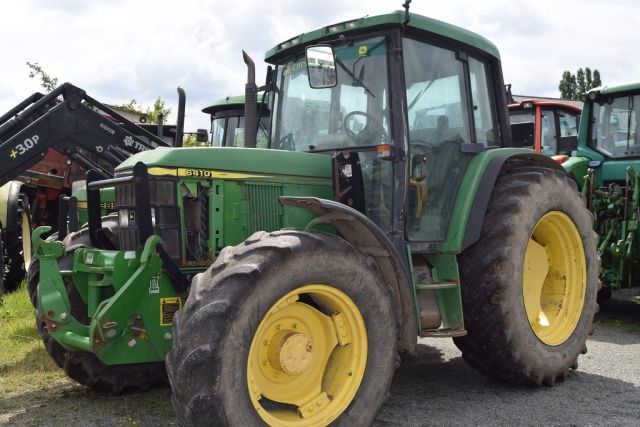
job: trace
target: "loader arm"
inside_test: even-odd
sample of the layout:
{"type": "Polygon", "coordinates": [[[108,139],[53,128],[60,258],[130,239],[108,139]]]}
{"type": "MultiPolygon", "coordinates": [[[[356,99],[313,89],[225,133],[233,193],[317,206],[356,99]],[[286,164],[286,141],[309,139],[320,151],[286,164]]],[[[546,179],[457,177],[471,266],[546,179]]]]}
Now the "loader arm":
{"type": "Polygon", "coordinates": [[[52,148],[68,156],[87,169],[95,169],[105,178],[111,178],[111,172],[98,164],[97,159],[114,167],[133,154],[162,146],[169,146],[168,143],[125,118],[112,109],[88,96],[85,91],[66,82],[45,96],[37,93],[26,99],[0,118],[0,159],[6,166],[0,172],[0,185],[4,184],[40,161],[48,149],[52,148]]]}

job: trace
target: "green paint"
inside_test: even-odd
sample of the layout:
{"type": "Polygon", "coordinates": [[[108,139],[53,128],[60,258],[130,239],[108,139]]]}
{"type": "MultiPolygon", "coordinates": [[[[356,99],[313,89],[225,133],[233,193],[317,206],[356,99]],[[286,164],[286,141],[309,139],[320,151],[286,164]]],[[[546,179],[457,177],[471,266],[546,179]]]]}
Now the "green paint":
{"type": "Polygon", "coordinates": [[[460,288],[460,278],[458,268],[457,259],[455,255],[445,254],[430,254],[425,256],[433,267],[432,272],[432,276],[434,284],[446,283],[457,284],[457,286],[452,286],[436,289],[436,293],[442,319],[442,327],[445,329],[452,329],[459,330],[464,329],[462,302],[460,288]]]}
{"type": "Polygon", "coordinates": [[[149,150],[135,155],[126,160],[116,168],[116,175],[130,169],[138,162],[143,162],[150,168],[155,166],[169,168],[191,168],[253,174],[275,174],[288,176],[297,175],[302,177],[331,179],[331,160],[329,156],[321,154],[304,153],[276,150],[227,147],[190,147],[188,148],[149,150]]]}
{"type": "MultiPolygon", "coordinates": [[[[395,11],[388,14],[373,16],[369,16],[326,26],[313,31],[301,34],[283,43],[279,44],[267,52],[264,60],[269,63],[274,63],[281,57],[299,52],[300,46],[314,43],[327,38],[335,39],[340,35],[349,35],[355,33],[394,27],[401,28],[405,17],[404,11],[395,11]]],[[[474,47],[500,60],[499,51],[493,43],[481,36],[465,29],[430,18],[411,13],[411,18],[406,27],[411,30],[431,33],[440,36],[474,47]]]]}
{"type": "MultiPolygon", "coordinates": [[[[601,87],[590,90],[581,115],[578,143],[577,157],[572,158],[563,164],[564,169],[575,176],[587,201],[588,206],[594,215],[594,229],[599,236],[598,250],[601,260],[600,278],[605,288],[613,289],[636,286],[640,277],[640,270],[636,267],[640,256],[638,229],[638,211],[640,203],[640,159],[624,152],[616,152],[618,156],[629,155],[629,157],[609,157],[593,148],[596,144],[590,134],[590,125],[596,126],[592,118],[595,102],[606,107],[600,110],[607,113],[606,105],[612,105],[613,98],[637,95],[640,90],[640,82],[601,87]],[[596,101],[588,98],[590,94],[596,101]]],[[[607,129],[609,139],[603,139],[608,144],[616,143],[620,137],[605,124],[614,122],[617,130],[617,121],[604,115],[603,129],[607,129]]],[[[634,106],[637,121],[638,107],[634,106]]]]}
{"type": "MultiPolygon", "coordinates": [[[[229,96],[225,98],[220,99],[216,101],[210,106],[203,109],[202,112],[212,115],[219,111],[225,111],[235,109],[244,109],[245,99],[245,95],[239,95],[237,96],[229,96]]],[[[260,103],[262,103],[264,108],[268,108],[269,102],[269,95],[263,96],[264,92],[258,92],[257,96],[258,108],[260,108],[260,103]]]]}
{"type": "Polygon", "coordinates": [[[571,157],[562,164],[563,167],[569,176],[575,177],[577,183],[579,188],[581,188],[584,186],[585,178],[588,172],[588,167],[590,159],[586,157],[571,157]]]}
{"type": "Polygon", "coordinates": [[[455,203],[452,211],[448,229],[445,240],[442,247],[442,253],[455,254],[462,252],[467,223],[472,213],[472,206],[481,181],[487,167],[492,160],[498,157],[506,156],[508,157],[520,154],[532,154],[531,150],[518,148],[505,148],[497,149],[487,150],[478,154],[470,161],[457,194],[455,203]]]}

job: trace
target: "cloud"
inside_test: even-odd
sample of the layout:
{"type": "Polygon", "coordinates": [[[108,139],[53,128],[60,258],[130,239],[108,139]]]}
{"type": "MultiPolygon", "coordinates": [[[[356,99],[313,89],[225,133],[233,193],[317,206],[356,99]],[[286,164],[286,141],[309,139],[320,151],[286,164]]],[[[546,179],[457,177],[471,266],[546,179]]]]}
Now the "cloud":
{"type": "MultiPolygon", "coordinates": [[[[258,83],[262,83],[266,66],[263,62],[264,53],[278,43],[303,32],[336,22],[401,9],[402,1],[372,0],[365,3],[333,0],[258,0],[235,2],[216,0],[158,0],[152,3],[129,0],[94,2],[79,0],[30,0],[3,4],[3,24],[0,29],[4,55],[0,75],[0,114],[40,88],[36,80],[29,79],[25,61],[39,62],[49,74],[82,87],[94,98],[107,103],[122,103],[134,98],[143,105],[150,105],[159,95],[177,111],[176,86],[181,85],[187,92],[187,128],[208,127],[208,118],[199,111],[219,98],[243,93],[247,71],[240,54],[243,48],[256,60],[258,83]]],[[[632,25],[619,18],[635,15],[640,5],[630,0],[598,1],[594,0],[557,2],[549,0],[523,1],[486,0],[479,2],[456,0],[412,1],[412,11],[451,23],[481,34],[496,44],[501,52],[505,81],[513,83],[513,92],[533,95],[558,96],[557,86],[563,70],[587,66],[600,69],[604,83],[622,82],[640,75],[640,67],[632,54],[640,41],[640,35],[632,25]]]]}

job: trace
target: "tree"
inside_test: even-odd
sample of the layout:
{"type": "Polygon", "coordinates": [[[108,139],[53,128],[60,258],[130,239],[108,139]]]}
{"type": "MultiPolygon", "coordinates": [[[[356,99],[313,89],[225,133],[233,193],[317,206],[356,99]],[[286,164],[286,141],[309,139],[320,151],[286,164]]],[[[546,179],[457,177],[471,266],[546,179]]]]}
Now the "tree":
{"type": "Polygon", "coordinates": [[[569,71],[567,70],[563,72],[562,78],[559,85],[559,89],[561,94],[561,98],[568,99],[573,99],[574,95],[577,90],[577,86],[576,77],[569,71]]]}
{"type": "Polygon", "coordinates": [[[579,68],[575,75],[566,69],[563,73],[559,85],[559,89],[561,98],[573,100],[579,100],[581,95],[591,89],[602,85],[600,74],[597,69],[591,70],[588,66],[585,69],[579,68]]]}
{"type": "MultiPolygon", "coordinates": [[[[582,93],[586,92],[587,82],[585,77],[585,71],[581,68],[579,68],[576,74],[577,87],[578,93],[582,93]]],[[[590,76],[590,71],[588,67],[587,69],[589,72],[589,78],[590,76]]]]}
{"type": "Polygon", "coordinates": [[[598,87],[602,86],[602,84],[599,71],[596,68],[593,73],[593,83],[592,81],[593,87],[598,87]]]}
{"type": "Polygon", "coordinates": [[[29,78],[34,78],[39,77],[41,81],[41,86],[49,92],[55,89],[58,85],[58,78],[53,77],[49,76],[37,62],[31,63],[27,61],[26,64],[30,70],[29,74],[29,78]]]}
{"type": "MultiPolygon", "coordinates": [[[[158,96],[152,107],[145,108],[137,103],[135,99],[123,104],[115,104],[115,106],[129,112],[146,114],[151,122],[153,123],[157,122],[159,115],[163,114],[163,120],[166,122],[172,110],[166,106],[165,102],[158,96]]],[[[30,70],[29,74],[29,78],[34,78],[39,77],[41,81],[41,86],[49,92],[55,89],[58,85],[58,78],[52,77],[46,73],[43,69],[37,62],[31,63],[27,61],[26,63],[30,70]]]]}
{"type": "Polygon", "coordinates": [[[159,96],[151,107],[147,107],[146,109],[141,105],[134,99],[127,103],[121,104],[115,104],[115,106],[126,111],[134,113],[142,113],[146,114],[149,119],[150,123],[156,123],[160,114],[164,115],[162,120],[166,122],[171,112],[171,109],[166,107],[166,103],[159,96]]]}
{"type": "Polygon", "coordinates": [[[166,122],[171,112],[171,108],[166,107],[166,103],[158,96],[152,107],[148,107],[146,110],[146,113],[152,123],[156,123],[161,113],[164,121],[166,122]]]}

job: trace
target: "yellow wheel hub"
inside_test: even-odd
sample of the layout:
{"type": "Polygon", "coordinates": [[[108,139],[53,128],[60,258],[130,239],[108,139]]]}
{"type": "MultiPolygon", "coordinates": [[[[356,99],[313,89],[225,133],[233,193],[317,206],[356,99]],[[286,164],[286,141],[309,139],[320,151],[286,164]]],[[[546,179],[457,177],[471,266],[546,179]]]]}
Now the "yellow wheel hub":
{"type": "Polygon", "coordinates": [[[282,334],[282,338],[277,338],[271,341],[269,352],[269,361],[273,367],[275,367],[290,375],[298,375],[304,372],[311,364],[313,356],[313,346],[309,338],[303,334],[290,331],[282,334]]]}
{"type": "Polygon", "coordinates": [[[296,289],[283,296],[269,309],[257,328],[250,347],[247,368],[248,388],[253,406],[262,419],[269,425],[288,426],[313,426],[327,425],[339,417],[347,408],[355,396],[364,376],[367,357],[367,336],[365,324],[359,309],[349,296],[332,286],[320,284],[309,284],[296,289]]]}
{"type": "Polygon", "coordinates": [[[25,270],[28,270],[31,260],[32,255],[31,252],[31,232],[30,221],[27,213],[23,211],[22,216],[22,232],[23,258],[25,266],[25,270]]]}
{"type": "Polygon", "coordinates": [[[562,344],[570,337],[576,327],[581,316],[585,297],[587,276],[585,255],[581,237],[575,225],[569,216],[559,211],[551,211],[544,215],[535,226],[528,242],[524,258],[523,275],[523,297],[526,313],[533,332],[545,345],[556,346],[562,344]]]}

